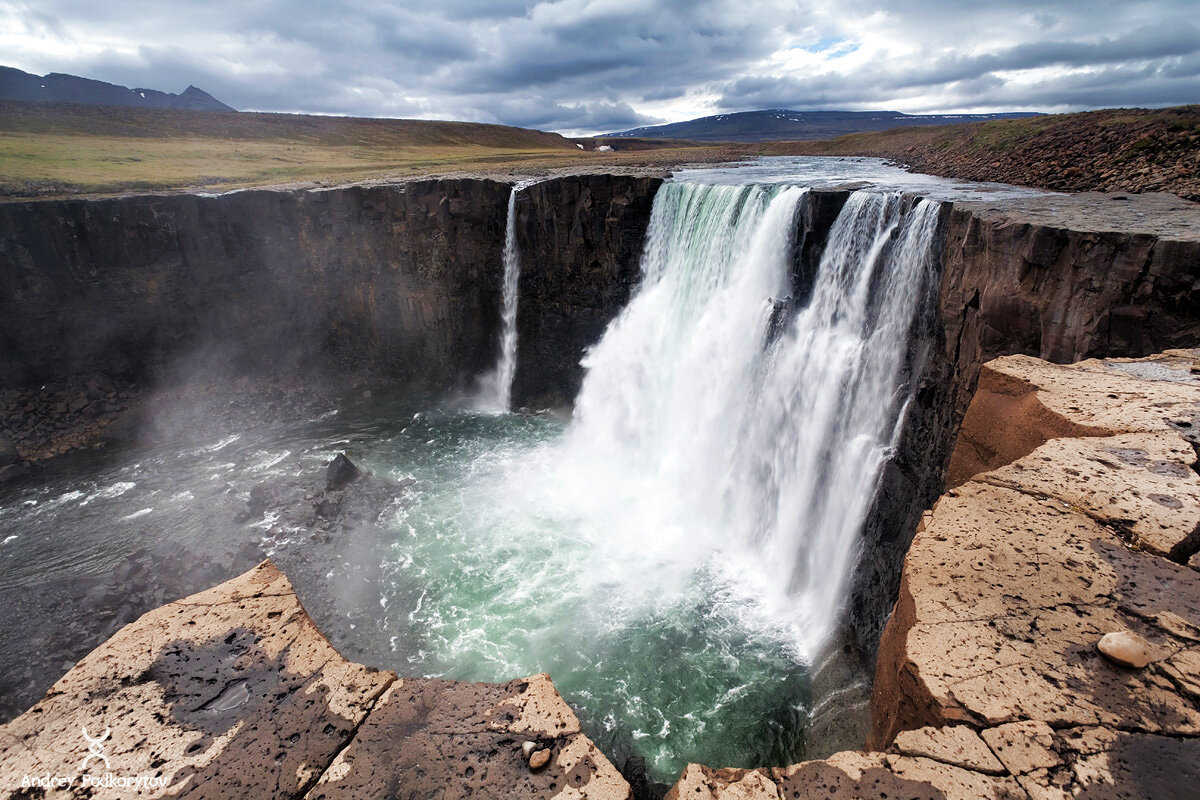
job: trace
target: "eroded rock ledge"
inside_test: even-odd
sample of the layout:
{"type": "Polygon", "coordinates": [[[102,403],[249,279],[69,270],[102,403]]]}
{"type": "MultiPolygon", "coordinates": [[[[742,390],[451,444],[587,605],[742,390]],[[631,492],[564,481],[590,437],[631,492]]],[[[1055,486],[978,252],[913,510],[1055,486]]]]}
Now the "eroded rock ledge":
{"type": "Polygon", "coordinates": [[[32,709],[0,729],[0,797],[123,797],[258,798],[510,797],[626,800],[630,786],[580,729],[578,720],[544,674],[500,685],[402,677],[346,661],[325,639],[302,607],[287,577],[268,561],[224,584],[144,614],[79,662],[32,709]],[[545,767],[530,769],[524,749],[549,754],[545,767]],[[46,787],[55,778],[73,779],[71,785],[46,787]],[[143,783],[135,793],[127,781],[140,779],[143,783]],[[106,772],[125,783],[103,782],[106,772]]]}
{"type": "Polygon", "coordinates": [[[1200,538],[1200,351],[1171,351],[1148,359],[1093,360],[1063,367],[1021,355],[1002,358],[985,365],[955,451],[951,476],[957,484],[926,514],[905,560],[900,595],[880,645],[872,706],[871,752],[848,752],[780,769],[718,770],[691,764],[668,798],[1030,798],[1195,798],[1200,777],[1200,538]],[[1096,649],[1102,635],[1129,630],[1148,641],[1151,663],[1142,669],[1118,666],[1096,649]]]}

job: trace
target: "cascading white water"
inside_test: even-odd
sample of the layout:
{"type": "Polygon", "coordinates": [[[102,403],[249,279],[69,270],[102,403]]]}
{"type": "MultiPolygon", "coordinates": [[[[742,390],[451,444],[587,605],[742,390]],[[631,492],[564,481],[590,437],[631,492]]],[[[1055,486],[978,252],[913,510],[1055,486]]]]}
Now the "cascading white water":
{"type": "MultiPolygon", "coordinates": [[[[930,306],[937,207],[883,194],[855,193],[830,233],[822,262],[801,306],[790,300],[797,216],[807,201],[803,188],[667,183],[655,198],[640,287],[587,359],[588,373],[571,424],[551,415],[490,413],[507,405],[495,400],[482,415],[456,407],[354,404],[337,415],[243,429],[202,448],[123,449],[79,472],[50,475],[0,505],[0,526],[19,536],[0,547],[0,566],[7,581],[70,564],[114,563],[156,531],[207,548],[215,529],[231,551],[240,543],[227,521],[246,499],[225,489],[319,473],[332,454],[348,449],[378,474],[417,479],[410,501],[389,511],[380,558],[342,549],[347,563],[381,568],[378,599],[318,567],[307,531],[270,526],[262,542],[290,561],[301,580],[323,587],[349,609],[342,630],[370,652],[361,659],[407,673],[501,682],[546,670],[583,719],[587,734],[611,754],[629,747],[645,757],[654,780],[673,782],[687,762],[741,766],[792,763],[803,758],[813,692],[805,665],[837,619],[865,515],[922,363],[913,324],[930,306]]],[[[515,319],[516,260],[507,274],[506,320],[515,319]]],[[[515,253],[515,192],[510,197],[506,242],[515,253]]],[[[43,632],[28,625],[15,664],[43,632]]],[[[514,325],[495,372],[517,351],[514,325]]]]}
{"type": "Polygon", "coordinates": [[[809,658],[835,625],[882,464],[898,434],[912,386],[908,380],[910,329],[931,284],[933,234],[937,224],[937,204],[924,201],[907,210],[899,194],[853,193],[831,231],[809,301],[780,334],[772,336],[772,321],[790,291],[793,242],[804,189],[667,183],[656,196],[644,262],[644,283],[584,362],[588,368],[569,436],[569,448],[616,465],[614,471],[638,476],[639,492],[667,512],[697,548],[711,547],[733,562],[746,557],[758,561],[758,600],[795,625],[800,653],[809,658]]]}
{"type": "Polygon", "coordinates": [[[493,370],[480,378],[476,404],[479,409],[503,412],[509,410],[511,402],[511,393],[516,364],[517,340],[518,336],[516,326],[520,271],[520,255],[516,237],[516,201],[518,192],[532,184],[520,181],[512,187],[508,201],[503,261],[500,351],[497,362],[493,370]]]}

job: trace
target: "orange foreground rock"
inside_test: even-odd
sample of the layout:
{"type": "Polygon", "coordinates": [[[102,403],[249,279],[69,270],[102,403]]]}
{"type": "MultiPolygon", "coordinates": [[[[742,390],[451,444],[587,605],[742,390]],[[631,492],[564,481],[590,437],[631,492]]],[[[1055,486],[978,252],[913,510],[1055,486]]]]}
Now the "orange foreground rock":
{"type": "Polygon", "coordinates": [[[245,574],[209,590],[149,612],[89,654],[55,684],[40,703],[0,729],[0,797],[123,797],[250,798],[518,797],[626,800],[631,791],[618,772],[580,731],[577,718],[544,674],[500,685],[406,678],[348,662],[329,644],[305,612],[288,580],[269,560],[245,574]],[[533,774],[521,748],[526,741],[550,751],[549,766],[533,774]]]}
{"type": "Polygon", "coordinates": [[[1174,351],[1146,359],[1092,360],[1065,367],[1018,355],[986,364],[951,463],[951,490],[927,513],[907,555],[898,600],[881,642],[873,691],[871,748],[877,752],[846,753],[781,769],[715,770],[691,764],[668,796],[673,800],[941,798],[1194,798],[1200,796],[1200,550],[1200,376],[1193,373],[1194,351],[1174,351]],[[1127,630],[1146,640],[1150,661],[1142,670],[1114,664],[1096,648],[1104,635],[1127,630]]]}

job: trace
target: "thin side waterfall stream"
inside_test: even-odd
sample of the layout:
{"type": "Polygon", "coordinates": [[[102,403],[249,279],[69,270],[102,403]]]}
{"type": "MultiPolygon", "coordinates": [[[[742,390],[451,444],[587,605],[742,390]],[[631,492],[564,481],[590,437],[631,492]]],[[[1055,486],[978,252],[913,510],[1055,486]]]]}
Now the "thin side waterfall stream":
{"type": "MultiPolygon", "coordinates": [[[[809,668],[838,624],[865,517],[922,364],[911,334],[933,293],[938,204],[870,190],[853,193],[835,222],[811,286],[793,285],[798,223],[811,195],[795,185],[665,182],[654,201],[639,287],[585,359],[586,375],[570,422],[550,414],[505,413],[516,359],[516,188],[509,201],[501,352],[489,401],[476,406],[379,395],[310,420],[286,420],[196,444],[134,448],[92,458],[0,496],[0,576],[8,586],[34,586],[49,576],[108,570],[136,548],[169,538],[202,552],[216,552],[255,536],[276,550],[310,548],[308,535],[270,522],[250,531],[230,523],[258,481],[316,473],[341,450],[378,475],[416,479],[414,502],[385,511],[379,589],[364,597],[298,558],[292,577],[349,597],[344,615],[320,624],[345,627],[367,646],[353,656],[404,674],[498,681],[545,671],[580,714],[587,733],[610,755],[641,754],[654,780],[673,782],[689,760],[719,766],[782,765],[803,757],[813,701],[809,668]]],[[[12,629],[0,644],[17,655],[41,632],[12,629]]],[[[351,538],[333,544],[346,564],[371,554],[351,538]]]]}
{"type": "Polygon", "coordinates": [[[500,352],[494,369],[480,378],[475,401],[478,409],[505,412],[510,410],[512,385],[516,367],[518,290],[520,275],[520,256],[516,233],[516,204],[518,193],[533,183],[525,181],[513,185],[508,199],[503,259],[500,352]]]}

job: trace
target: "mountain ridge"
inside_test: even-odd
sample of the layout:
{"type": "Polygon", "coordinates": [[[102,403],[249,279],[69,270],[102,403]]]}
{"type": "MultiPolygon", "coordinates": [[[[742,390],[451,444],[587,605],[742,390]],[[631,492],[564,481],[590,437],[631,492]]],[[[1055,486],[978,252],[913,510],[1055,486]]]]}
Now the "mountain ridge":
{"type": "Polygon", "coordinates": [[[989,114],[959,114],[917,115],[894,111],[840,111],[832,110],[802,111],[787,109],[764,109],[753,111],[720,114],[656,126],[647,126],[601,135],[616,138],[666,138],[698,141],[729,142],[803,141],[833,138],[851,133],[888,130],[892,128],[925,125],[938,125],[1040,116],[1037,112],[1013,112],[989,114]]]}
{"type": "Polygon", "coordinates": [[[221,102],[200,88],[190,84],[182,93],[176,94],[141,87],[133,88],[69,74],[53,72],[40,77],[12,67],[0,66],[0,100],[8,100],[43,103],[68,103],[126,107],[235,112],[235,109],[221,102]]]}

